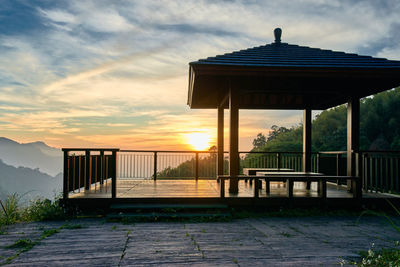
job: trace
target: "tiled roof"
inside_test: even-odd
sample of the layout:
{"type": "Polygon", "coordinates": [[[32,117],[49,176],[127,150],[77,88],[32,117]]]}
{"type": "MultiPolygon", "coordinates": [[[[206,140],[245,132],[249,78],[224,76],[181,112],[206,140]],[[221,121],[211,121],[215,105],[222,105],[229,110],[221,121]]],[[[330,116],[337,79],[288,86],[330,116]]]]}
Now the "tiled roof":
{"type": "Polygon", "coordinates": [[[189,64],[192,65],[200,65],[207,64],[218,65],[266,67],[297,67],[340,68],[400,68],[400,61],[389,60],[382,58],[376,58],[369,56],[363,56],[351,53],[347,53],[295,45],[284,43],[275,43],[270,44],[238,51],[234,52],[198,60],[189,64]]]}

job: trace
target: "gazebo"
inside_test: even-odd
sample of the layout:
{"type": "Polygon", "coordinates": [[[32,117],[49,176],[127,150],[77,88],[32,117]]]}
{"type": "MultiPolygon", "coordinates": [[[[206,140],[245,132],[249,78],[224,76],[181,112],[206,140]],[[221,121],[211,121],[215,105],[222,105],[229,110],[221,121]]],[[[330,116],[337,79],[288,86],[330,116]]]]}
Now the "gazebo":
{"type": "MultiPolygon", "coordinates": [[[[357,158],[359,150],[360,106],[360,98],[388,90],[400,85],[400,61],[396,61],[353,54],[300,46],[281,42],[281,28],[274,29],[275,40],[273,43],[196,61],[189,63],[189,78],[188,105],[193,109],[218,109],[218,156],[217,171],[218,175],[223,175],[224,157],[224,109],[229,109],[229,169],[230,181],[229,192],[238,193],[238,179],[234,177],[239,175],[239,153],[238,148],[239,128],[239,109],[287,109],[304,110],[303,129],[303,172],[311,172],[311,111],[327,109],[347,102],[347,176],[358,177],[357,158]]],[[[355,183],[348,182],[348,190],[354,189],[355,183]]]]}

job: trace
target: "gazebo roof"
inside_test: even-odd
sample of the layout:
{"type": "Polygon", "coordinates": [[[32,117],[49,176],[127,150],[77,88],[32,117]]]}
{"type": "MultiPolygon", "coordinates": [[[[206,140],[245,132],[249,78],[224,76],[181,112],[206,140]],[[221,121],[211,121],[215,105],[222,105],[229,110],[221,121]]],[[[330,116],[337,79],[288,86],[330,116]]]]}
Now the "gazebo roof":
{"type": "Polygon", "coordinates": [[[280,29],[276,29],[274,43],[198,60],[190,63],[188,105],[192,108],[217,108],[230,89],[238,91],[240,96],[240,108],[249,109],[326,109],[347,102],[350,97],[363,97],[396,87],[400,85],[400,61],[396,61],[373,57],[282,43],[280,39],[280,29]]]}

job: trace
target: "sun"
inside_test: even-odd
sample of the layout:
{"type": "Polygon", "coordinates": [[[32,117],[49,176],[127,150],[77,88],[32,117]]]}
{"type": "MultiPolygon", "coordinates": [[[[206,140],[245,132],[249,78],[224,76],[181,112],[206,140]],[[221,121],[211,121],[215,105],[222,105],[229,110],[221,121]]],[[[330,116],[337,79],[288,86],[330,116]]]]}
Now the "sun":
{"type": "Polygon", "coordinates": [[[211,137],[209,134],[200,132],[195,132],[193,133],[187,134],[185,135],[186,139],[186,142],[190,145],[196,150],[202,151],[208,149],[210,146],[211,137]]]}

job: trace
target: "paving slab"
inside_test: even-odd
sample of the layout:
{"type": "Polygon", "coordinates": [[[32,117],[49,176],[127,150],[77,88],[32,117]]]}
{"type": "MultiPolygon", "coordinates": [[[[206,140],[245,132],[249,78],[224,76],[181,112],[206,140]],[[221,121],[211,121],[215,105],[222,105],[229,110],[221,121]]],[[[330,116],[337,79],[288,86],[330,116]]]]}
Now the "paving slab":
{"type": "MultiPolygon", "coordinates": [[[[5,234],[0,235],[0,263],[5,263],[6,258],[15,256],[8,266],[158,266],[325,266],[334,266],[347,261],[357,259],[361,250],[368,250],[373,243],[375,248],[393,247],[395,241],[400,241],[400,234],[382,217],[369,217],[345,216],[341,217],[327,216],[314,217],[266,217],[235,220],[228,222],[193,223],[163,222],[126,224],[106,222],[102,219],[93,219],[52,222],[23,223],[10,226],[5,229],[5,234]],[[21,239],[29,239],[35,242],[33,248],[22,252],[17,248],[5,248],[21,239]],[[58,229],[53,235],[43,238],[44,230],[58,229]]],[[[395,218],[395,223],[399,222],[400,218],[395,218]]]]}

